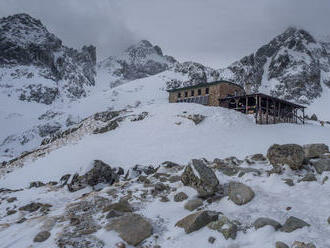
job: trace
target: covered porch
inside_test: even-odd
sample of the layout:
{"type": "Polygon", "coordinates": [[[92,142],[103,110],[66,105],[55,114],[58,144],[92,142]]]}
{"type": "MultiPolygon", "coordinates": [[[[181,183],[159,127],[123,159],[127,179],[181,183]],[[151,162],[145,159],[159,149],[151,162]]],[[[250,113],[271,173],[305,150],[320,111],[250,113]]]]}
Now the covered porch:
{"type": "Polygon", "coordinates": [[[257,124],[265,124],[288,123],[298,123],[305,124],[304,115],[304,111],[305,107],[297,104],[264,94],[260,93],[255,93],[257,94],[253,94],[238,96],[230,96],[225,98],[219,99],[219,106],[227,108],[236,110],[246,114],[255,114],[255,119],[257,124]]]}

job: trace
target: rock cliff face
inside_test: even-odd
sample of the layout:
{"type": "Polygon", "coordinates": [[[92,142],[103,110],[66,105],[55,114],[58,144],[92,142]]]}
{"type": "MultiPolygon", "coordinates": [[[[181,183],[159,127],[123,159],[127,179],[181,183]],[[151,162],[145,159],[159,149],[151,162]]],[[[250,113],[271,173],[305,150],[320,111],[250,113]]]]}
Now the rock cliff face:
{"type": "Polygon", "coordinates": [[[309,103],[322,94],[322,84],[330,86],[330,58],[324,43],[316,41],[312,35],[303,30],[290,27],[283,33],[275,38],[267,44],[258,49],[255,53],[245,57],[238,61],[232,64],[227,68],[219,71],[227,75],[227,79],[238,83],[242,85],[246,83],[252,84],[252,90],[266,93],[288,100],[292,100],[301,103],[309,103]]]}
{"type": "Polygon", "coordinates": [[[24,101],[30,101],[47,104],[51,104],[62,95],[71,98],[79,98],[86,95],[86,87],[95,84],[96,47],[92,46],[84,46],[80,51],[64,46],[61,40],[47,30],[45,26],[38,20],[26,14],[18,14],[0,19],[0,89],[8,95],[14,95],[24,101]]]}
{"type": "Polygon", "coordinates": [[[110,85],[110,87],[114,87],[129,81],[137,79],[143,78],[154,75],[169,69],[173,67],[177,62],[174,58],[170,56],[164,55],[160,47],[156,45],[152,45],[148,40],[143,40],[125,50],[121,55],[117,56],[111,56],[98,64],[98,74],[106,80],[110,85]]]}

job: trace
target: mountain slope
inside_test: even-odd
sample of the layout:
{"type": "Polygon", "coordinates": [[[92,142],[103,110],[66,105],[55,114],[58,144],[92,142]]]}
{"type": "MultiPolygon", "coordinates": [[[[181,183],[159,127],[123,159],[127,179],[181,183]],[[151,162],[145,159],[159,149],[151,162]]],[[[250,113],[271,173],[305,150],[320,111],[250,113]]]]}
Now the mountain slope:
{"type": "Polygon", "coordinates": [[[253,92],[263,92],[274,96],[304,104],[309,103],[322,95],[322,85],[330,86],[330,58],[324,46],[313,38],[309,33],[303,30],[294,28],[288,28],[284,33],[276,37],[267,44],[258,49],[255,53],[251,54],[232,64],[227,68],[219,71],[225,72],[229,75],[227,79],[234,81],[244,86],[245,83],[251,83],[253,92]]]}
{"type": "Polygon", "coordinates": [[[18,14],[0,19],[0,86],[1,94],[25,101],[47,104],[51,104],[56,100],[76,99],[86,95],[86,91],[89,86],[95,85],[96,48],[92,46],[84,46],[80,52],[76,50],[62,45],[62,41],[53,34],[49,33],[45,26],[38,20],[26,14],[18,14]]]}

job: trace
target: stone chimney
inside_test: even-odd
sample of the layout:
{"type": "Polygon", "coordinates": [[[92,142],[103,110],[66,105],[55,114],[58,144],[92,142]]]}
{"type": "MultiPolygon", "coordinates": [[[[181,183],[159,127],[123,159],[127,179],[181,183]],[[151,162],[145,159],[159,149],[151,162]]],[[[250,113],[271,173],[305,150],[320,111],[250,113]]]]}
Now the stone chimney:
{"type": "Polygon", "coordinates": [[[245,82],[244,87],[244,89],[247,95],[252,94],[252,84],[248,82],[245,82]]]}

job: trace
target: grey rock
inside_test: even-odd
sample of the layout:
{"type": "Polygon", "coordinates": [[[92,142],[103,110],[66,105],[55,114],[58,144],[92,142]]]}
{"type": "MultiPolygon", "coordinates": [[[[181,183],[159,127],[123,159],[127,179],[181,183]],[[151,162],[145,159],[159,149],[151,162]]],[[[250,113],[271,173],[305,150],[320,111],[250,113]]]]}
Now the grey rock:
{"type": "Polygon", "coordinates": [[[131,245],[135,246],[139,244],[147,238],[151,236],[153,232],[153,229],[151,224],[143,217],[137,214],[129,214],[115,218],[112,219],[105,227],[107,231],[113,230],[119,233],[119,236],[126,242],[131,245]]]}
{"type": "Polygon", "coordinates": [[[113,210],[119,212],[133,212],[133,208],[132,207],[127,200],[123,198],[119,202],[111,204],[108,206],[103,210],[104,212],[107,211],[113,210]]]}
{"type": "Polygon", "coordinates": [[[193,159],[190,164],[186,167],[182,175],[181,176],[181,180],[185,186],[189,186],[194,188],[198,191],[199,195],[203,197],[212,195],[216,192],[218,191],[219,182],[215,174],[212,170],[212,169],[208,167],[204,161],[202,160],[193,159]]]}
{"type": "Polygon", "coordinates": [[[239,205],[243,205],[249,202],[254,198],[255,194],[253,190],[248,186],[238,182],[230,182],[229,185],[228,191],[229,199],[233,201],[235,204],[239,205]]]}
{"type": "Polygon", "coordinates": [[[275,244],[275,248],[289,248],[289,246],[284,243],[285,242],[277,241],[275,244]]]}
{"type": "Polygon", "coordinates": [[[212,244],[215,242],[216,238],[211,236],[211,237],[208,238],[208,242],[212,244]]]}
{"type": "Polygon", "coordinates": [[[184,204],[184,208],[190,211],[193,211],[198,208],[202,206],[203,205],[203,201],[200,199],[191,199],[193,200],[189,200],[184,204]]]}
{"type": "Polygon", "coordinates": [[[310,118],[311,120],[316,121],[318,120],[318,118],[316,114],[314,113],[310,118]]]}
{"type": "Polygon", "coordinates": [[[97,128],[92,132],[95,134],[100,134],[111,131],[119,127],[118,121],[117,120],[113,120],[115,121],[112,121],[103,127],[97,128]]]}
{"type": "Polygon", "coordinates": [[[307,243],[296,241],[295,241],[292,246],[292,248],[316,248],[316,246],[312,243],[307,243]]]}
{"type": "Polygon", "coordinates": [[[174,201],[176,202],[180,202],[186,200],[188,198],[187,194],[184,193],[184,192],[180,192],[174,195],[174,201]]]}
{"type": "Polygon", "coordinates": [[[274,144],[269,148],[267,153],[267,157],[272,165],[275,166],[279,166],[287,164],[291,169],[296,170],[301,168],[303,164],[305,154],[303,149],[301,146],[294,144],[288,144],[282,145],[274,144]]]}
{"type": "Polygon", "coordinates": [[[325,171],[330,171],[330,159],[320,159],[318,160],[311,160],[311,163],[313,167],[314,167],[317,172],[317,173],[321,174],[325,171]]]}
{"type": "Polygon", "coordinates": [[[93,168],[85,174],[81,176],[77,175],[79,174],[74,175],[70,183],[68,186],[69,191],[73,192],[84,188],[88,186],[95,186],[101,183],[104,183],[112,185],[113,183],[118,181],[119,179],[118,175],[115,173],[109,165],[100,160],[95,160],[93,163],[93,168]]]}
{"type": "Polygon", "coordinates": [[[250,157],[250,159],[254,161],[262,162],[267,160],[267,158],[262,154],[255,154],[250,157]]]}
{"type": "Polygon", "coordinates": [[[276,230],[280,229],[283,226],[280,223],[272,219],[268,218],[260,217],[262,218],[258,218],[254,223],[255,224],[253,224],[256,230],[263,227],[268,225],[271,226],[276,230]]]}
{"type": "Polygon", "coordinates": [[[170,177],[168,178],[170,179],[168,179],[170,183],[173,183],[181,181],[181,176],[175,175],[170,177]]]}
{"type": "Polygon", "coordinates": [[[39,132],[40,137],[44,137],[55,134],[55,133],[61,129],[62,125],[60,123],[56,122],[54,123],[48,123],[44,125],[40,125],[38,126],[39,132]]]}
{"type": "Polygon", "coordinates": [[[33,241],[36,242],[43,242],[47,240],[50,236],[51,235],[50,232],[46,231],[42,231],[40,232],[35,236],[33,241]]]}
{"type": "Polygon", "coordinates": [[[327,145],[323,144],[306,144],[308,145],[304,145],[303,147],[305,155],[305,157],[309,159],[314,158],[318,158],[322,155],[326,153],[329,153],[329,147],[327,145]]]}
{"type": "Polygon", "coordinates": [[[50,207],[51,207],[53,206],[49,204],[45,204],[32,202],[32,203],[25,205],[19,208],[20,211],[34,212],[40,209],[40,211],[45,212],[43,211],[48,211],[50,207]]]}
{"type": "Polygon", "coordinates": [[[310,173],[306,174],[301,180],[298,181],[301,182],[306,182],[317,181],[317,180],[316,176],[312,173],[310,173]]]}
{"type": "Polygon", "coordinates": [[[327,220],[328,224],[330,224],[330,215],[327,220]]]}
{"type": "Polygon", "coordinates": [[[292,216],[290,216],[286,221],[280,230],[280,231],[284,232],[288,232],[289,233],[301,228],[310,226],[311,225],[302,220],[292,216]]]}
{"type": "Polygon", "coordinates": [[[210,223],[210,222],[215,221],[218,219],[218,215],[216,212],[210,211],[200,211],[195,213],[194,213],[187,216],[182,219],[175,224],[175,226],[179,227],[184,229],[187,234],[198,230],[210,223]]]}
{"type": "Polygon", "coordinates": [[[108,219],[121,216],[123,215],[123,212],[120,212],[115,210],[111,210],[107,213],[106,218],[107,219],[108,219]]]}
{"type": "Polygon", "coordinates": [[[287,185],[292,187],[293,185],[294,187],[294,183],[292,179],[286,178],[287,179],[283,179],[283,180],[287,185]]]}
{"type": "Polygon", "coordinates": [[[216,221],[214,221],[208,224],[208,227],[213,230],[216,230],[222,234],[227,241],[230,238],[234,240],[236,239],[237,233],[238,228],[236,224],[228,219],[227,217],[222,215],[222,216],[218,217],[220,218],[216,221]]]}
{"type": "Polygon", "coordinates": [[[34,181],[36,182],[31,182],[29,188],[35,188],[33,187],[38,188],[46,185],[42,182],[40,181],[34,181]]]}

